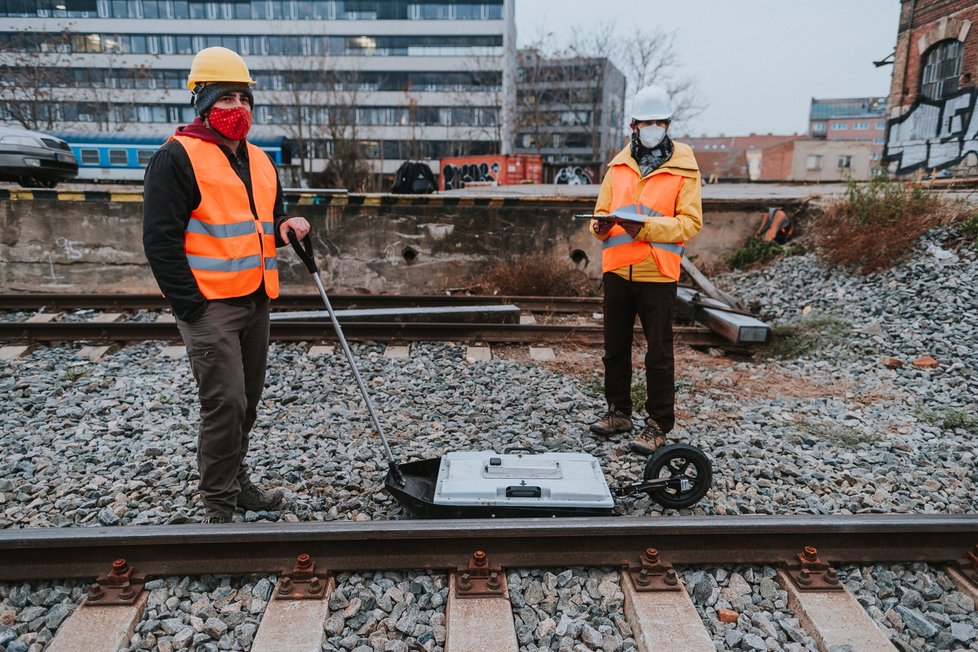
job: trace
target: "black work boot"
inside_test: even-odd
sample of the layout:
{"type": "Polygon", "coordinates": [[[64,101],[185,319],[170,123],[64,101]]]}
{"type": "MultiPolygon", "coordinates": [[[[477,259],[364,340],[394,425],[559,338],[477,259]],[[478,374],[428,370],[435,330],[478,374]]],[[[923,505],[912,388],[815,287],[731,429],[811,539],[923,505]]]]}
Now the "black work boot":
{"type": "Polygon", "coordinates": [[[237,498],[237,506],[243,509],[255,511],[266,511],[281,508],[284,497],[284,490],[280,488],[276,488],[268,490],[263,490],[256,485],[249,483],[242,488],[237,498]]]}
{"type": "Polygon", "coordinates": [[[590,432],[602,436],[610,436],[618,433],[631,432],[633,425],[630,413],[618,409],[612,405],[603,418],[590,426],[590,432]]]}
{"type": "Polygon", "coordinates": [[[646,426],[630,444],[630,449],[634,452],[646,455],[650,455],[665,444],[666,440],[666,435],[658,424],[654,421],[650,419],[646,419],[646,426]]]}

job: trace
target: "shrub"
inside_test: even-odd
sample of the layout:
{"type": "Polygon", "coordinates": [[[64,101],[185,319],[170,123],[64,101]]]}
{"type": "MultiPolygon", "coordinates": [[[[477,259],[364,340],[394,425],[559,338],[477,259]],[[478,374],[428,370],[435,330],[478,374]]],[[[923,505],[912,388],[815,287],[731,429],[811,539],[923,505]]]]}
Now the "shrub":
{"type": "Polygon", "coordinates": [[[909,256],[917,239],[932,227],[953,222],[956,213],[943,198],[924,189],[919,183],[894,182],[880,176],[863,185],[849,179],[845,198],[828,206],[816,226],[815,239],[821,253],[828,263],[853,268],[865,274],[889,267],[909,256]]]}
{"type": "Polygon", "coordinates": [[[806,250],[802,244],[780,244],[774,241],[765,241],[758,238],[751,238],[744,246],[738,249],[727,258],[727,263],[730,268],[739,270],[748,268],[758,263],[766,263],[781,255],[787,256],[803,254],[806,250]]]}
{"type": "Polygon", "coordinates": [[[597,294],[599,284],[568,262],[549,260],[534,256],[522,256],[509,261],[501,261],[489,266],[472,284],[472,289],[485,294],[496,294],[520,296],[592,296],[597,294]]]}
{"type": "Polygon", "coordinates": [[[806,319],[777,329],[773,334],[768,346],[758,353],[763,357],[781,359],[794,359],[830,346],[842,342],[850,329],[848,324],[833,316],[821,316],[806,319]]]}

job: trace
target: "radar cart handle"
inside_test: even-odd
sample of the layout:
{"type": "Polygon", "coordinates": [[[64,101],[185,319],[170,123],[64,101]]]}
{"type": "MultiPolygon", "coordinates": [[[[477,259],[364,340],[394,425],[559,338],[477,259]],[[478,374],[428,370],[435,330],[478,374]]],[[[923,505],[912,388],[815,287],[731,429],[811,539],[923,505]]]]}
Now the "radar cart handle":
{"type": "Polygon", "coordinates": [[[380,437],[384,447],[392,479],[400,485],[404,486],[404,479],[395,460],[383,429],[374,409],[373,405],[337,318],[333,310],[317,269],[312,248],[311,238],[308,234],[301,244],[293,230],[287,229],[288,239],[293,249],[307,267],[325,305],[336,333],[353,373],[355,379],[377,432],[380,437]]]}

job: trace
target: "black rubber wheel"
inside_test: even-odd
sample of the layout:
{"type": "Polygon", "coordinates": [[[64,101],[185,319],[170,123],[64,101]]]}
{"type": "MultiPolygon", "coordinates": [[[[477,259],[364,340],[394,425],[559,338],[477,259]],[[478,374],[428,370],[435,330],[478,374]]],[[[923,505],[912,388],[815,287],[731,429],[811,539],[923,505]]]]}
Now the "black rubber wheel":
{"type": "Polygon", "coordinates": [[[686,444],[673,444],[658,449],[649,459],[646,465],[644,476],[646,482],[659,479],[668,479],[669,483],[666,488],[649,490],[649,495],[655,501],[666,508],[679,509],[691,506],[703,498],[712,485],[712,468],[709,458],[699,448],[686,444]]]}

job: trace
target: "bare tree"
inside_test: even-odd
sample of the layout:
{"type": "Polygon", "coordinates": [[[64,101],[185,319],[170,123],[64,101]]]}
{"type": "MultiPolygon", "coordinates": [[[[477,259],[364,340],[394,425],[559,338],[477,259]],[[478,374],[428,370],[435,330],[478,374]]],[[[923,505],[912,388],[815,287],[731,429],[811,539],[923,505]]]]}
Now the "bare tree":
{"type": "Polygon", "coordinates": [[[454,154],[460,156],[472,154],[472,143],[489,141],[496,144],[497,152],[501,146],[503,138],[501,108],[503,104],[503,90],[498,65],[491,57],[476,57],[466,63],[466,70],[470,76],[470,84],[468,88],[458,90],[455,95],[454,110],[468,112],[473,123],[465,128],[465,136],[460,139],[449,139],[454,141],[456,150],[454,154]]]}
{"type": "Polygon", "coordinates": [[[36,35],[27,33],[17,34],[5,43],[0,53],[0,113],[26,129],[45,131],[51,131],[63,125],[54,101],[59,89],[69,84],[67,62],[70,57],[70,32],[64,31],[59,33],[50,33],[37,40],[36,35]],[[38,65],[39,56],[45,56],[45,65],[38,65]]]}

